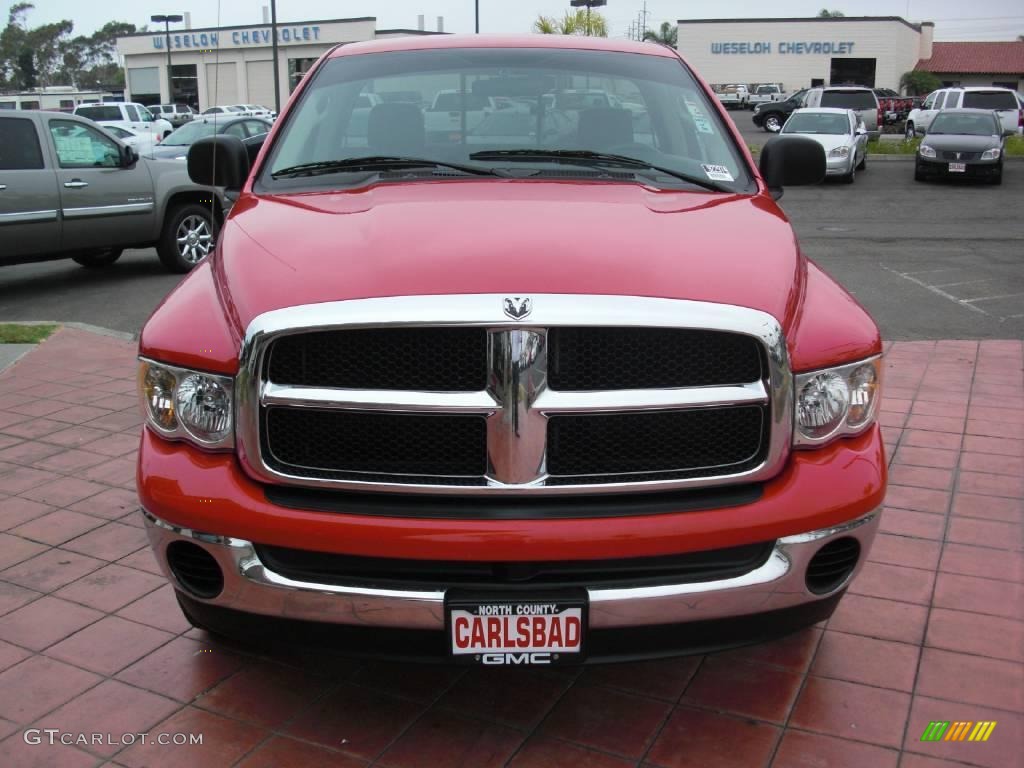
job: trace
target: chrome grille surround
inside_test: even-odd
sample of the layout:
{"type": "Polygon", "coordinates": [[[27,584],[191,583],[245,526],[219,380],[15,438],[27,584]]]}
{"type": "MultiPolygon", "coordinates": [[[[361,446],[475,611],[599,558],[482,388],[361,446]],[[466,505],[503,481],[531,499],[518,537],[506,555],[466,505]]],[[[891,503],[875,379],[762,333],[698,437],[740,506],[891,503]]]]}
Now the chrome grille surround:
{"type": "Polygon", "coordinates": [[[264,313],[250,323],[243,343],[235,392],[237,450],[242,466],[255,480],[271,484],[410,494],[473,494],[554,495],[652,491],[746,483],[768,479],[781,471],[790,450],[793,430],[793,384],[784,335],[778,320],[765,312],[736,306],[684,300],[612,295],[532,294],[533,310],[526,319],[515,321],[503,312],[504,294],[458,294],[375,298],[295,306],[264,313]],[[271,468],[262,455],[260,435],[261,409],[272,406],[406,413],[476,414],[487,419],[487,473],[482,484],[469,484],[445,477],[410,477],[406,483],[388,477],[345,479],[293,475],[271,468]],[[606,477],[600,482],[547,482],[546,441],[549,414],[623,413],[746,405],[766,405],[770,421],[765,459],[753,468],[731,474],[670,479],[646,479],[640,474],[606,477]],[[273,341],[281,336],[327,330],[428,327],[485,327],[488,332],[489,387],[477,392],[388,391],[276,385],[262,380],[266,355],[273,341]],[[761,381],[728,386],[602,391],[557,391],[547,388],[547,329],[558,326],[653,327],[717,330],[753,336],[763,346],[766,375],[761,381]]]}

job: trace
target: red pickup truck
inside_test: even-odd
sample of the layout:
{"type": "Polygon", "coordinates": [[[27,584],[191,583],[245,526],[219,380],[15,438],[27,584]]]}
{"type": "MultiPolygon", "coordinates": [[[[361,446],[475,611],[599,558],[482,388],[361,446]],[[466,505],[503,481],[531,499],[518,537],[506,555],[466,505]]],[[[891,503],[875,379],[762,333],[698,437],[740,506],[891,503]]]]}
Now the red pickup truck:
{"type": "Polygon", "coordinates": [[[580,663],[698,652],[760,641],[827,618],[863,564],[878,524],[887,475],[878,424],[882,344],[874,322],[852,297],[803,255],[777,200],[784,185],[819,183],[826,173],[823,150],[805,137],[783,138],[764,147],[759,170],[711,90],[672,49],[625,41],[536,35],[411,37],[340,46],[326,54],[303,80],[253,162],[233,136],[203,138],[189,150],[189,174],[237,197],[214,250],[155,311],[140,336],[139,388],[146,420],[138,460],[138,490],[153,549],[193,625],[251,640],[321,643],[358,653],[486,665],[580,663]],[[422,107],[435,93],[459,87],[508,101],[528,119],[505,119],[500,132],[427,134],[422,107]],[[603,90],[643,110],[599,106],[581,110],[566,128],[549,131],[551,92],[581,87],[603,90]],[[378,101],[349,143],[351,119],[361,93],[420,90],[423,103],[378,101]]]}

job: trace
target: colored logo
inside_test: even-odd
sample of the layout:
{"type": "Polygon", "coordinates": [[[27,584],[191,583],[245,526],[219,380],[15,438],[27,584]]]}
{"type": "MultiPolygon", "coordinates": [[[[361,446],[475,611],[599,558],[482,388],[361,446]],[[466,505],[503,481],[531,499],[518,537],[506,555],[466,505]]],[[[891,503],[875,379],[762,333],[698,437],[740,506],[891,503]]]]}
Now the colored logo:
{"type": "Polygon", "coordinates": [[[996,721],[980,721],[976,722],[968,721],[931,721],[924,731],[920,740],[924,742],[953,741],[968,741],[983,742],[988,740],[996,725],[996,721]]]}

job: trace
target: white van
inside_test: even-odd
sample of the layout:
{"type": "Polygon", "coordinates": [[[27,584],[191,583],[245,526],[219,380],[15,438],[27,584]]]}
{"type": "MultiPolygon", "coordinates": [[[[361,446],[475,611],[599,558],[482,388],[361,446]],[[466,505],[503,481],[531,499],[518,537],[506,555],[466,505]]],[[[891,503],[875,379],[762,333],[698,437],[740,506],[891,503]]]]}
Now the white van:
{"type": "Polygon", "coordinates": [[[878,99],[873,89],[860,86],[831,86],[810,88],[804,97],[804,108],[836,108],[853,110],[860,118],[867,131],[869,141],[877,141],[881,133],[878,99]]]}
{"type": "Polygon", "coordinates": [[[968,108],[994,110],[998,115],[1004,131],[1011,131],[1020,135],[1024,126],[1024,109],[1018,100],[1016,92],[1007,88],[979,86],[975,87],[958,87],[941,89],[933,92],[926,97],[921,107],[911,111],[907,117],[906,130],[906,139],[911,139],[916,135],[924,134],[939,111],[944,109],[968,108]]]}

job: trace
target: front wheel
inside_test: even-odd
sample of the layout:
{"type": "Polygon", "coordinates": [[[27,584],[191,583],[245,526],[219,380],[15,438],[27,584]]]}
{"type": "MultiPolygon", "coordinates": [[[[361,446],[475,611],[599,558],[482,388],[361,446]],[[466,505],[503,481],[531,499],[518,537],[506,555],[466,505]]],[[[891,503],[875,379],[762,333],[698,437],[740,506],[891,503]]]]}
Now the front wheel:
{"type": "Polygon", "coordinates": [[[764,117],[764,129],[768,132],[773,133],[777,133],[781,130],[782,124],[781,116],[777,113],[770,113],[764,117]]]}
{"type": "Polygon", "coordinates": [[[918,182],[922,182],[926,180],[925,176],[918,166],[915,166],[914,180],[918,182]]]}
{"type": "Polygon", "coordinates": [[[71,259],[83,267],[91,269],[107,267],[115,263],[122,255],[124,249],[115,248],[102,251],[75,256],[71,259]]]}
{"type": "Polygon", "coordinates": [[[858,165],[857,163],[856,169],[860,171],[866,170],[866,163],[867,155],[866,151],[858,165]]]}
{"type": "Polygon", "coordinates": [[[849,184],[853,184],[855,180],[856,168],[855,164],[851,161],[850,169],[848,173],[841,177],[844,183],[849,184]]]}
{"type": "Polygon", "coordinates": [[[213,251],[216,235],[216,226],[210,209],[195,203],[186,203],[170,210],[165,219],[163,231],[157,246],[158,256],[165,267],[171,272],[184,273],[189,271],[213,251]]]}

